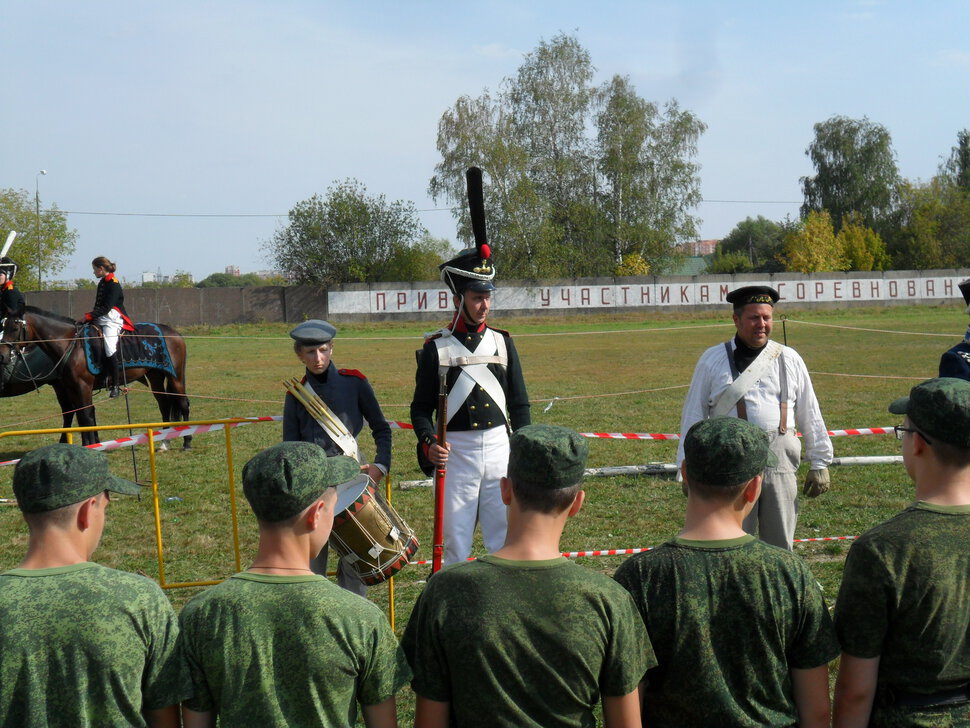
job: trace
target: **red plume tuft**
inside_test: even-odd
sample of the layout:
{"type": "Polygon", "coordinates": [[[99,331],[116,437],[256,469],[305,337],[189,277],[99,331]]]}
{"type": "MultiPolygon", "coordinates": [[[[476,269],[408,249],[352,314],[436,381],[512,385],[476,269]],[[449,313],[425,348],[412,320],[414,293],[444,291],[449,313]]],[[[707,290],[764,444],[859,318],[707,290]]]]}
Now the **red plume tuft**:
{"type": "Polygon", "coordinates": [[[483,259],[489,259],[491,255],[490,246],[487,244],[482,244],[480,247],[480,254],[483,259]]]}

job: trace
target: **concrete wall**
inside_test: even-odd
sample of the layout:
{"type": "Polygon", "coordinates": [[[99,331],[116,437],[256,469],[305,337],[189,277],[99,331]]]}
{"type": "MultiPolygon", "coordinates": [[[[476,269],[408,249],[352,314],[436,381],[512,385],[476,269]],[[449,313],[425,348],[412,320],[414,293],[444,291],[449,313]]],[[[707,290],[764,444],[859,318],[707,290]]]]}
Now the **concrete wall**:
{"type": "MultiPolygon", "coordinates": [[[[310,318],[324,318],[328,315],[326,290],[307,286],[291,287],[267,286],[243,288],[126,288],[125,293],[125,307],[133,320],[163,322],[176,327],[196,325],[220,325],[238,323],[282,322],[298,322],[310,318]]],[[[27,303],[60,314],[79,319],[94,305],[95,290],[25,292],[27,303]]]]}
{"type": "MultiPolygon", "coordinates": [[[[576,312],[612,313],[638,311],[684,312],[724,308],[726,292],[743,285],[771,285],[781,292],[783,309],[812,309],[875,305],[934,305],[963,303],[957,284],[970,276],[970,269],[955,270],[863,272],[807,274],[789,273],[760,276],[742,275],[562,279],[531,281],[499,281],[492,308],[504,315],[564,315],[576,312]]],[[[310,318],[326,318],[335,321],[440,321],[453,311],[451,295],[440,282],[408,283],[350,284],[327,290],[309,286],[233,288],[132,288],[125,290],[125,304],[130,316],[137,321],[157,321],[178,326],[271,322],[298,322],[310,318]]],[[[94,290],[29,292],[25,292],[28,304],[78,319],[94,304],[94,290]]]]}

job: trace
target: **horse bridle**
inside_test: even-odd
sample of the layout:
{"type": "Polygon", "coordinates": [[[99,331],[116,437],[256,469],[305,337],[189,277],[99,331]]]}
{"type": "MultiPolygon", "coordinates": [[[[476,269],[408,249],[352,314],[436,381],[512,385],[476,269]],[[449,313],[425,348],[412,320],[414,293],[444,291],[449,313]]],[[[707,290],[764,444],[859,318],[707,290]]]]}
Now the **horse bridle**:
{"type": "Polygon", "coordinates": [[[18,339],[14,342],[7,341],[4,337],[8,317],[4,317],[0,322],[0,345],[6,344],[10,347],[11,355],[11,363],[13,362],[14,352],[21,357],[27,369],[27,380],[17,378],[17,381],[27,381],[34,382],[40,379],[44,379],[59,370],[62,364],[73,352],[81,326],[76,324],[74,337],[61,356],[52,366],[50,370],[44,373],[37,375],[30,371],[29,363],[22,348],[27,344],[28,324],[24,318],[14,318],[15,323],[20,323],[18,339]]]}

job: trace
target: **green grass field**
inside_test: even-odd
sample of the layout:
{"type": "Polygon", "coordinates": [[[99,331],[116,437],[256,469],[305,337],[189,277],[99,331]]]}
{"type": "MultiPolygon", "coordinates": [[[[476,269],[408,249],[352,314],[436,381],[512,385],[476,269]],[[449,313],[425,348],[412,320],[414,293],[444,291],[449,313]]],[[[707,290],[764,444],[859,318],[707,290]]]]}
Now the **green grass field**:
{"type": "MultiPolygon", "coordinates": [[[[734,335],[727,312],[715,315],[577,315],[558,318],[494,320],[494,325],[511,327],[522,361],[536,422],[566,425],[581,431],[677,433],[681,407],[695,362],[703,350],[734,335]]],[[[828,429],[889,426],[900,421],[885,410],[889,402],[923,379],[935,376],[940,354],[961,339],[965,322],[956,307],[909,307],[790,313],[783,330],[809,366],[828,429]]],[[[197,437],[190,452],[177,449],[157,454],[166,582],[222,579],[234,572],[225,434],[218,432],[197,437]]],[[[284,324],[189,329],[182,332],[189,338],[188,381],[193,420],[282,414],[283,378],[302,374],[284,324]]],[[[678,532],[685,500],[672,479],[633,476],[588,479],[586,507],[568,526],[561,545],[565,551],[654,546],[678,532]]],[[[854,536],[895,513],[912,500],[912,484],[899,464],[832,468],[833,490],[816,500],[803,500],[796,538],[854,536]]],[[[414,352],[431,326],[418,324],[358,324],[341,326],[333,357],[336,366],[360,369],[369,377],[390,421],[407,421],[414,374],[414,352]]],[[[142,499],[114,498],[105,535],[96,557],[102,564],[159,577],[151,496],[148,489],[142,499]]],[[[233,469],[236,479],[243,569],[255,554],[256,524],[241,494],[241,468],[254,453],[280,439],[280,423],[258,423],[233,430],[233,469]]],[[[37,393],[1,400],[0,432],[60,426],[57,403],[49,387],[37,393]]],[[[589,466],[673,462],[677,442],[592,440],[589,466]]],[[[831,605],[838,588],[848,541],[797,544],[796,550],[809,562],[831,605]]],[[[431,557],[432,499],[430,488],[394,489],[392,502],[421,538],[420,560],[431,557]]],[[[0,527],[7,536],[0,545],[0,570],[15,566],[26,549],[26,531],[15,506],[0,506],[0,527]]],[[[400,633],[431,567],[414,565],[395,579],[395,622],[400,633]]],[[[835,456],[899,454],[897,441],[885,435],[834,438],[835,456]]],[[[415,463],[413,433],[395,429],[392,482],[423,478],[415,463]]],[[[139,384],[128,395],[133,423],[159,419],[152,396],[139,384]]],[[[0,437],[0,461],[56,439],[56,435],[0,437]]],[[[125,399],[108,400],[103,392],[96,399],[100,424],[127,423],[125,399]]],[[[115,473],[134,477],[131,448],[108,454],[115,473]]],[[[151,482],[147,448],[139,447],[134,457],[140,482],[151,482]]],[[[611,573],[624,557],[581,559],[588,568],[611,573]]],[[[10,498],[12,467],[0,468],[0,496],[10,498]]],[[[175,608],[181,607],[199,588],[169,590],[175,608]]],[[[388,585],[371,588],[371,598],[388,609],[388,585]]],[[[773,338],[784,340],[780,308],[773,338]]],[[[366,452],[374,452],[366,430],[360,438],[366,452]]],[[[408,715],[411,698],[404,691],[402,715],[408,715]]],[[[128,433],[101,433],[104,440],[128,433]]]]}

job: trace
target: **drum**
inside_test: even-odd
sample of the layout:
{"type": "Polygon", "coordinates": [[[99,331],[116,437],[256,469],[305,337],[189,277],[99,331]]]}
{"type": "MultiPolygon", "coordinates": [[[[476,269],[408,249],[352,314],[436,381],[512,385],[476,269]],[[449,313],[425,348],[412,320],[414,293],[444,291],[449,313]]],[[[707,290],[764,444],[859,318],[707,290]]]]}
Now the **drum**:
{"type": "Polygon", "coordinates": [[[335,516],[330,542],[344,559],[344,563],[349,563],[366,585],[373,585],[383,582],[406,566],[418,548],[419,544],[414,532],[379,492],[371,480],[365,476],[366,481],[355,500],[335,516]]]}

